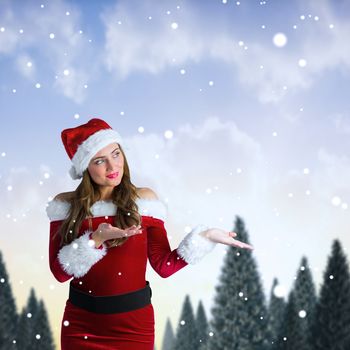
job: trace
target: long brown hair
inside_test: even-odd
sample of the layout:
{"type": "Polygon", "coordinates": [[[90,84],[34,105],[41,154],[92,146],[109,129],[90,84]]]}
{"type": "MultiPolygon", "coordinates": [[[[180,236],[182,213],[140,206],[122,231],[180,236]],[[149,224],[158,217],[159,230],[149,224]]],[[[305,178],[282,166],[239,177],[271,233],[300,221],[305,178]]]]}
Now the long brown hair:
{"type": "MultiPolygon", "coordinates": [[[[64,245],[68,244],[78,237],[80,227],[83,221],[87,218],[92,216],[90,209],[93,204],[101,198],[101,195],[98,186],[93,180],[87,170],[85,170],[81,181],[75,191],[71,193],[67,201],[70,203],[70,207],[67,218],[63,222],[58,232],[61,237],[61,244],[64,245]]],[[[124,158],[124,169],[123,176],[119,185],[114,188],[112,194],[112,202],[118,207],[115,217],[114,226],[124,229],[133,225],[139,225],[141,222],[141,217],[138,211],[138,207],[136,203],[137,196],[136,186],[132,184],[130,177],[130,170],[122,147],[119,145],[121,151],[124,158]]],[[[108,241],[108,247],[121,246],[129,237],[124,237],[108,241]]]]}

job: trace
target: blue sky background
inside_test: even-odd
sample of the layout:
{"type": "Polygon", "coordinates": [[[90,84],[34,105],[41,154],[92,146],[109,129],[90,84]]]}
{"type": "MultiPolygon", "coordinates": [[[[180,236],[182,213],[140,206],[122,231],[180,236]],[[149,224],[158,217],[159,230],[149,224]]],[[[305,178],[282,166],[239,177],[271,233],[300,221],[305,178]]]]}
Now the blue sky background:
{"type": "MultiPolygon", "coordinates": [[[[2,200],[0,204],[0,247],[4,254],[19,307],[23,306],[32,285],[47,304],[57,336],[68,286],[58,284],[50,274],[47,264],[48,222],[45,213],[45,202],[57,193],[74,189],[78,185],[67,176],[70,164],[60,140],[60,130],[83,123],[93,117],[101,117],[120,132],[128,146],[126,152],[136,186],[153,188],[168,205],[167,227],[172,247],[176,247],[189,228],[200,223],[231,229],[235,215],[241,215],[246,223],[267,294],[274,276],[289,290],[303,254],[309,258],[315,282],[319,286],[333,239],[339,238],[348,252],[350,246],[349,229],[350,166],[349,155],[350,116],[349,112],[350,50],[350,3],[344,0],[270,1],[241,0],[133,1],[8,1],[0,0],[0,193],[2,200]],[[287,41],[283,46],[273,41],[276,33],[283,33],[287,41]]],[[[176,325],[184,295],[190,293],[194,305],[202,298],[209,315],[225,249],[221,245],[196,266],[188,267],[167,280],[159,278],[149,269],[149,278],[154,287],[158,345],[162,337],[166,316],[176,325]]]]}

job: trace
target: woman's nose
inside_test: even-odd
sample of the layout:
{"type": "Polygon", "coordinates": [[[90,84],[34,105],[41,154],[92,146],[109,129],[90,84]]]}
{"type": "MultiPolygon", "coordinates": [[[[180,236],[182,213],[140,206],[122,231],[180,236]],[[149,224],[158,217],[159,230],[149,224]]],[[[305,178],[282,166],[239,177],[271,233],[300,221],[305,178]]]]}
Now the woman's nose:
{"type": "Polygon", "coordinates": [[[110,160],[107,160],[107,168],[110,172],[110,170],[114,170],[118,169],[119,165],[119,162],[114,159],[110,160]]]}

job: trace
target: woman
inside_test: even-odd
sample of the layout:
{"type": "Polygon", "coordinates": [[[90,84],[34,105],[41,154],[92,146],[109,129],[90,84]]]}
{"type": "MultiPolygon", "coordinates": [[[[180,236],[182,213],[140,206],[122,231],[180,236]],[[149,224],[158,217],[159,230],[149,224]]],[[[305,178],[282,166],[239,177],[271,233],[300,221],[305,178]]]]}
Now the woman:
{"type": "Polygon", "coordinates": [[[73,164],[70,173],[74,179],[82,179],[75,191],[58,195],[48,204],[47,213],[50,220],[50,245],[49,250],[50,268],[57,281],[64,282],[71,279],[69,297],[66,304],[61,327],[61,348],[65,350],[94,349],[119,349],[154,350],[154,314],[151,302],[151,289],[145,278],[147,258],[155,271],[164,278],[171,275],[187,265],[196,263],[218,243],[252,249],[250,245],[235,240],[236,233],[214,228],[208,229],[199,225],[184,238],[177,249],[171,251],[164,225],[166,207],[158,198],[154,191],[148,188],[137,188],[132,184],[128,164],[122,147],[123,142],[119,134],[101,119],[93,119],[85,124],[62,131],[62,141],[73,164]]]}

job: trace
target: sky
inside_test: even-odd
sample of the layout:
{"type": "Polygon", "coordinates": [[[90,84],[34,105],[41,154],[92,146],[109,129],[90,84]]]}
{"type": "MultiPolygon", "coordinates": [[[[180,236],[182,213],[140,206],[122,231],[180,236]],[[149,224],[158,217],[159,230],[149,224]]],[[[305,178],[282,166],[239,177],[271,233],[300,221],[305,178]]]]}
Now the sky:
{"type": "MultiPolygon", "coordinates": [[[[316,287],[320,286],[333,239],[339,239],[349,257],[350,145],[350,117],[348,91],[350,72],[350,4],[347,0],[262,1],[254,0],[163,0],[39,1],[0,0],[0,211],[0,248],[4,256],[19,310],[25,304],[31,286],[46,303],[57,342],[68,285],[56,282],[48,269],[48,221],[45,211],[46,202],[58,193],[72,190],[79,184],[68,177],[70,163],[59,136],[63,129],[84,123],[95,116],[106,120],[124,139],[133,183],[138,187],[151,187],[166,204],[169,213],[165,223],[172,248],[176,248],[188,229],[199,223],[232,230],[235,216],[240,215],[246,223],[266,295],[270,293],[273,278],[277,277],[287,291],[291,288],[302,256],[308,257],[316,287]]],[[[196,266],[189,266],[167,279],[161,279],[149,266],[147,277],[151,281],[156,317],[156,346],[160,348],[167,316],[176,329],[184,296],[190,294],[194,308],[201,299],[209,316],[226,248],[220,244],[196,266]]]]}

